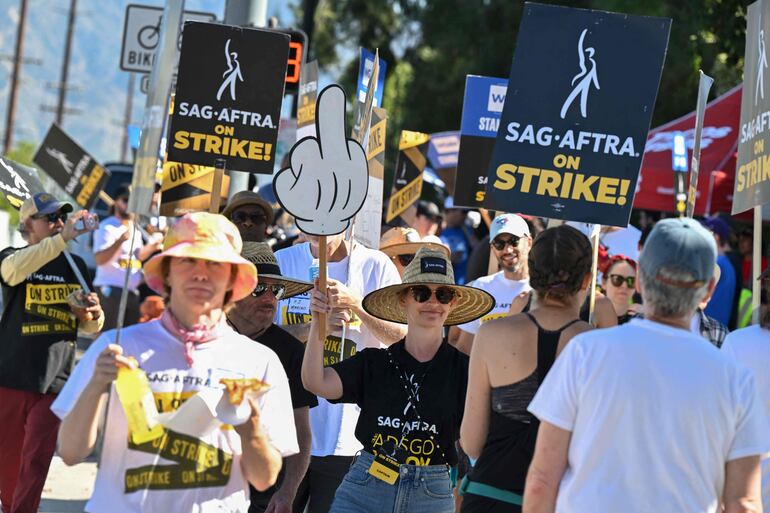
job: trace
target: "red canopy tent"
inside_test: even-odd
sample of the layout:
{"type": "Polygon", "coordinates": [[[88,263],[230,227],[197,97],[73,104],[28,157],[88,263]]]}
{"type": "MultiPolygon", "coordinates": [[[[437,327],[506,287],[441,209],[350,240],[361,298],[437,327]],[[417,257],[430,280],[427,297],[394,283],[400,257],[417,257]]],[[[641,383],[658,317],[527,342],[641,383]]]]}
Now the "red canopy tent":
{"type": "MultiPolygon", "coordinates": [[[[731,210],[738,141],[742,86],[739,85],[707,104],[701,141],[701,155],[695,215],[707,215],[722,212],[730,214],[731,210]]],[[[693,112],[649,131],[633,208],[674,212],[674,173],[672,165],[673,134],[680,131],[684,133],[688,150],[688,167],[691,160],[696,112],[693,112]]]]}

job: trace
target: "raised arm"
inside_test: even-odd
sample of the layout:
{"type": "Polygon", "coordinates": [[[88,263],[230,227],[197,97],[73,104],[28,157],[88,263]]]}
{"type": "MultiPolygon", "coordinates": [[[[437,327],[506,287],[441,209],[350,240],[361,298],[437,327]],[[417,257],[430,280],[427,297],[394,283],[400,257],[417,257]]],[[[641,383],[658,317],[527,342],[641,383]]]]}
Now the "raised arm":
{"type": "Polygon", "coordinates": [[[311,309],[313,313],[308,340],[305,346],[305,352],[302,367],[302,381],[305,388],[312,393],[329,400],[339,399],[343,392],[342,382],[336,371],[323,365],[324,337],[321,336],[318,318],[320,313],[331,314],[332,309],[329,305],[328,294],[315,288],[311,292],[311,309]]]}

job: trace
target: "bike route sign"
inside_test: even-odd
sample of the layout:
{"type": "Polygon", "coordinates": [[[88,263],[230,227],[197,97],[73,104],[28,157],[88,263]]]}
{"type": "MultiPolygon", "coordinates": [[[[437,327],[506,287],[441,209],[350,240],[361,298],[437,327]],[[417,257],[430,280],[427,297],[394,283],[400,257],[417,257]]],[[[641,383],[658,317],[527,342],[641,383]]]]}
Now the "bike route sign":
{"type": "MultiPolygon", "coordinates": [[[[163,8],[150,6],[132,4],[127,6],[123,33],[120,68],[125,71],[147,73],[151,72],[159,40],[160,30],[163,8]]],[[[212,22],[216,21],[216,15],[212,13],[189,11],[184,11],[182,21],[182,25],[187,21],[193,21],[212,22]]],[[[181,44],[181,33],[177,48],[176,62],[178,67],[179,51],[181,44]]]]}

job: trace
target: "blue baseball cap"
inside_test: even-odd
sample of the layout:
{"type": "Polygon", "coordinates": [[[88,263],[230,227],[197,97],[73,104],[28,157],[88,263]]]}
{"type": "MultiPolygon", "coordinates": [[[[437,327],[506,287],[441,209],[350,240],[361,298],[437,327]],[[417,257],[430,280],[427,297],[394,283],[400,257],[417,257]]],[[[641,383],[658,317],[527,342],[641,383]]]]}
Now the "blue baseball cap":
{"type": "Polygon", "coordinates": [[[714,276],[717,254],[716,243],[713,235],[698,222],[690,218],[668,218],[660,221],[655,225],[646,242],[639,259],[639,264],[645,275],[652,277],[667,284],[683,288],[700,288],[714,276]],[[667,279],[659,275],[660,269],[667,267],[685,271],[693,275],[694,280],[689,282],[676,281],[667,279]]]}
{"type": "Polygon", "coordinates": [[[59,201],[55,199],[52,195],[46,192],[40,192],[26,199],[23,203],[20,209],[20,222],[24,222],[29,218],[36,215],[45,215],[54,213],[60,211],[68,213],[73,211],[73,207],[69,202],[59,201]]]}

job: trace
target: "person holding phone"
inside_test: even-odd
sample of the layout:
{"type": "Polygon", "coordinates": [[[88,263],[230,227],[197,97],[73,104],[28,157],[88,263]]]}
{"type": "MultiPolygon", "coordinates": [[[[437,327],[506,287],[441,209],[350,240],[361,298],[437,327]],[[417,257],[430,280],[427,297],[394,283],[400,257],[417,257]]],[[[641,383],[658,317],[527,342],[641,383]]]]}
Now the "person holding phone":
{"type": "MultiPolygon", "coordinates": [[[[76,228],[79,221],[89,214],[84,210],[74,213],[71,204],[57,200],[48,193],[38,193],[24,201],[21,207],[19,230],[29,245],[22,248],[7,247],[0,252],[0,279],[5,307],[0,322],[0,400],[0,454],[0,499],[4,513],[36,512],[55,447],[59,420],[49,409],[71,373],[75,362],[77,332],[96,333],[101,329],[105,319],[96,293],[85,294],[64,253],[68,242],[90,230],[76,228]]],[[[85,263],[79,256],[71,255],[89,289],[91,284],[85,263]]]]}

